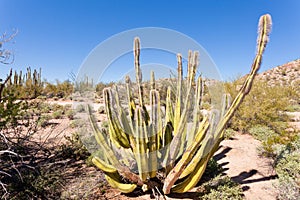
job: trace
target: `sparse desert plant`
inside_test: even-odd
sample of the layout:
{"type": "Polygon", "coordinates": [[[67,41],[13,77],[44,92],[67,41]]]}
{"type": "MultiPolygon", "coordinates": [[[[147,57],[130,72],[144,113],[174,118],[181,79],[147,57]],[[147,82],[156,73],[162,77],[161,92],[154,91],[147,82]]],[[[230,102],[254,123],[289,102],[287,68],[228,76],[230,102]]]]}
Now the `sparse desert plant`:
{"type": "MultiPolygon", "coordinates": [[[[266,82],[262,81],[256,81],[254,84],[252,89],[248,96],[246,97],[244,102],[239,108],[232,120],[230,127],[236,130],[244,132],[248,132],[250,128],[256,125],[263,125],[269,127],[278,133],[283,132],[287,127],[287,123],[284,123],[287,121],[288,117],[284,112],[288,106],[291,99],[296,98],[294,90],[291,87],[275,85],[276,86],[269,86],[266,82]]],[[[230,86],[226,84],[227,89],[231,95],[231,96],[235,96],[236,92],[233,88],[239,85],[239,81],[231,83],[230,86]]]]}
{"type": "Polygon", "coordinates": [[[68,119],[73,120],[75,115],[75,111],[71,110],[67,110],[65,113],[68,118],[68,119]]]}
{"type": "Polygon", "coordinates": [[[261,141],[264,141],[269,140],[267,139],[278,135],[276,132],[267,126],[259,125],[255,125],[257,126],[254,126],[249,129],[249,133],[257,139],[261,141]]]}
{"type": "Polygon", "coordinates": [[[104,106],[100,106],[98,109],[98,113],[101,114],[105,114],[105,107],[104,106]]]}
{"type": "Polygon", "coordinates": [[[83,104],[80,104],[76,106],[75,111],[76,112],[80,113],[85,111],[85,108],[83,104]]]}
{"type": "Polygon", "coordinates": [[[236,183],[231,180],[230,177],[226,176],[227,177],[222,177],[218,176],[202,186],[198,189],[202,189],[200,199],[203,200],[220,200],[218,199],[227,200],[242,200],[243,198],[243,191],[241,187],[236,183]]]}
{"type": "Polygon", "coordinates": [[[212,110],[209,116],[202,116],[200,111],[201,107],[203,82],[201,76],[195,81],[196,71],[198,64],[198,53],[189,51],[187,79],[182,78],[182,57],[178,53],[178,72],[176,93],[172,94],[169,86],[166,97],[166,113],[162,115],[160,95],[155,86],[154,72],[151,74],[150,106],[150,110],[146,110],[139,58],[140,54],[140,43],[137,37],[134,41],[134,58],[135,65],[138,103],[136,104],[133,97],[130,78],[126,77],[127,107],[129,116],[126,116],[125,108],[121,105],[117,86],[104,89],[103,93],[109,126],[107,133],[98,128],[96,120],[91,110],[91,106],[87,105],[85,110],[88,111],[89,120],[99,146],[99,150],[102,154],[95,155],[92,160],[95,165],[104,171],[106,179],[110,185],[125,193],[131,192],[138,186],[145,190],[152,190],[160,193],[159,189],[163,190],[164,194],[175,193],[184,193],[196,186],[204,173],[210,159],[218,148],[224,136],[224,131],[229,121],[245,97],[250,91],[256,74],[260,67],[263,53],[267,43],[271,24],[271,15],[265,15],[260,18],[258,39],[256,56],[250,72],[231,105],[227,94],[223,96],[222,110],[212,110]],[[176,101],[171,101],[171,96],[175,96],[176,101]],[[162,177],[161,181],[155,177],[162,177]],[[190,122],[190,128],[187,127],[190,122]]]}
{"type": "Polygon", "coordinates": [[[46,127],[48,125],[49,121],[51,118],[52,117],[48,114],[43,114],[43,116],[42,114],[38,120],[38,124],[37,122],[38,126],[45,128],[43,127],[46,127]]]}
{"type": "Polygon", "coordinates": [[[298,137],[295,141],[291,142],[286,145],[277,145],[277,149],[275,163],[275,168],[277,173],[279,177],[279,185],[278,183],[277,187],[279,190],[279,194],[278,199],[283,200],[287,199],[292,200],[296,200],[300,198],[300,167],[299,163],[300,157],[300,137],[298,137]]]}
{"type": "Polygon", "coordinates": [[[63,111],[61,110],[56,110],[58,111],[54,111],[52,114],[52,115],[54,119],[58,119],[62,118],[63,114],[63,111]]]}
{"type": "Polygon", "coordinates": [[[65,144],[61,145],[61,151],[62,157],[67,158],[73,157],[74,158],[77,160],[86,160],[89,156],[90,154],[80,139],[79,135],[77,132],[73,132],[71,136],[65,136],[66,141],[67,139],[67,144],[65,144]]]}

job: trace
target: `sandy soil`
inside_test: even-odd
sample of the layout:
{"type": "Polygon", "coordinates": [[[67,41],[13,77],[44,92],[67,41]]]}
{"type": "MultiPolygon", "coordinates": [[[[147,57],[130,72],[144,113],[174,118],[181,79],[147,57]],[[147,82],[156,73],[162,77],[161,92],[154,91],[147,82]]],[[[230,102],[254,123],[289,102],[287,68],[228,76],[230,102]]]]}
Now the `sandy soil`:
{"type": "Polygon", "coordinates": [[[223,168],[225,170],[224,173],[231,177],[234,181],[240,183],[244,191],[245,199],[254,200],[269,200],[276,199],[276,189],[273,185],[277,183],[276,174],[272,166],[272,160],[265,157],[260,156],[257,149],[260,145],[260,141],[256,140],[251,136],[246,134],[237,134],[230,140],[226,140],[221,143],[221,147],[217,153],[215,157],[223,168]]]}

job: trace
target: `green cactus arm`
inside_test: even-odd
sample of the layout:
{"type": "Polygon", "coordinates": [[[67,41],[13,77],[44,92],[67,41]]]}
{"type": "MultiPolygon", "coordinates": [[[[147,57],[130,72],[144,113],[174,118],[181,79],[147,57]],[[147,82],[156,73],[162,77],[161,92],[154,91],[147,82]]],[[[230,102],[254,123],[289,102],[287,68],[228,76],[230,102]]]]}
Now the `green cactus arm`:
{"type": "Polygon", "coordinates": [[[102,154],[107,161],[111,164],[118,169],[122,168],[122,167],[114,152],[111,147],[108,143],[107,139],[97,125],[97,123],[92,114],[90,105],[87,105],[87,109],[89,120],[93,130],[95,137],[96,140],[99,145],[101,150],[103,150],[100,152],[106,152],[102,154]]]}
{"type": "Polygon", "coordinates": [[[137,163],[139,174],[141,180],[144,181],[147,179],[148,173],[147,153],[146,155],[147,148],[147,144],[146,142],[144,125],[143,112],[142,107],[141,109],[140,107],[136,109],[136,114],[135,114],[137,118],[136,131],[136,136],[135,134],[136,140],[136,150],[135,155],[137,163]]]}
{"type": "Polygon", "coordinates": [[[169,123],[171,123],[173,127],[174,125],[174,113],[173,106],[171,98],[171,92],[172,88],[169,86],[167,90],[166,105],[166,111],[165,122],[164,126],[165,126],[169,123]]]}
{"type": "Polygon", "coordinates": [[[170,190],[171,188],[178,179],[185,168],[192,159],[195,153],[201,144],[201,142],[203,139],[209,127],[209,122],[207,118],[205,118],[202,122],[194,140],[192,141],[194,141],[191,146],[187,147],[187,148],[182,156],[182,157],[175,166],[170,172],[166,178],[164,182],[164,192],[170,192],[170,190]]]}
{"type": "Polygon", "coordinates": [[[95,136],[96,139],[100,147],[104,153],[106,159],[109,160],[110,164],[112,164],[118,171],[121,175],[129,180],[133,183],[138,184],[136,185],[142,186],[145,184],[140,178],[139,176],[132,172],[130,170],[128,167],[121,165],[121,164],[115,155],[115,154],[112,149],[108,144],[106,138],[101,131],[97,126],[96,122],[91,112],[91,109],[88,104],[88,109],[87,107],[89,119],[90,123],[92,126],[95,136]]]}
{"type": "Polygon", "coordinates": [[[187,77],[188,83],[191,78],[192,63],[192,58],[193,54],[191,50],[189,50],[188,53],[188,57],[187,72],[187,77]]]}
{"type": "Polygon", "coordinates": [[[154,71],[151,71],[150,83],[151,89],[151,90],[155,90],[156,89],[155,82],[155,76],[154,71]]]}
{"type": "Polygon", "coordinates": [[[119,118],[119,123],[116,123],[121,125],[121,128],[125,131],[122,131],[126,134],[123,134],[123,137],[126,137],[128,141],[129,139],[130,145],[130,146],[132,149],[135,148],[136,145],[135,140],[133,135],[134,129],[133,131],[133,126],[131,118],[128,119],[124,110],[120,103],[120,101],[118,93],[118,87],[115,85],[114,87],[115,91],[113,96],[115,96],[116,106],[117,104],[117,110],[114,111],[117,113],[118,118],[116,117],[113,119],[118,120],[119,118]]]}
{"type": "Polygon", "coordinates": [[[106,111],[108,119],[109,125],[109,131],[111,139],[117,146],[121,146],[124,148],[131,148],[130,143],[126,133],[124,131],[119,120],[119,117],[114,114],[115,111],[112,106],[113,95],[110,88],[105,88],[103,91],[104,94],[105,106],[106,111]]]}
{"type": "Polygon", "coordinates": [[[150,155],[149,161],[150,161],[149,165],[151,170],[150,177],[154,177],[156,175],[157,167],[157,159],[158,155],[157,154],[157,150],[161,148],[162,144],[161,145],[162,137],[162,118],[160,110],[160,105],[159,92],[155,90],[153,88],[150,92],[150,104],[151,108],[150,115],[150,128],[151,130],[149,148],[149,157],[150,155]]]}
{"type": "Polygon", "coordinates": [[[254,79],[257,73],[260,68],[262,59],[262,55],[264,51],[267,44],[270,31],[271,27],[271,16],[268,14],[261,16],[259,22],[259,27],[257,47],[257,52],[253,63],[251,69],[251,71],[244,83],[239,92],[233,101],[231,105],[218,125],[217,129],[216,130],[217,134],[220,135],[235,112],[243,100],[246,95],[250,92],[254,79]]]}
{"type": "Polygon", "coordinates": [[[177,61],[178,65],[177,74],[178,72],[177,83],[176,100],[175,108],[174,113],[174,125],[173,123],[174,129],[174,134],[178,133],[177,132],[180,120],[181,113],[182,101],[182,72],[183,74],[182,65],[182,58],[181,54],[177,54],[177,61]]]}
{"type": "Polygon", "coordinates": [[[189,71],[190,74],[188,78],[189,85],[194,86],[195,84],[195,80],[196,72],[198,65],[198,60],[199,54],[196,50],[193,54],[193,56],[191,60],[189,62],[191,63],[189,65],[190,69],[189,68],[190,73],[189,71]]]}
{"type": "Polygon", "coordinates": [[[134,127],[133,121],[134,117],[134,114],[136,107],[132,94],[131,87],[132,87],[131,85],[131,81],[129,76],[126,76],[125,78],[126,86],[126,90],[128,106],[130,117],[130,120],[132,128],[134,127]]]}
{"type": "Polygon", "coordinates": [[[197,80],[196,88],[195,101],[193,117],[193,122],[191,130],[190,129],[187,142],[187,146],[190,146],[193,141],[197,130],[200,122],[201,122],[200,117],[201,119],[201,106],[203,95],[203,85],[202,78],[200,75],[197,80]]]}
{"type": "MultiPolygon", "coordinates": [[[[184,180],[173,187],[171,189],[172,192],[177,193],[184,193],[188,191],[194,187],[199,181],[204,173],[211,154],[204,156],[199,163],[198,161],[194,169],[190,175],[184,180]]],[[[164,189],[164,193],[167,194],[171,191],[165,191],[164,189]]]]}
{"type": "Polygon", "coordinates": [[[139,61],[140,53],[140,41],[138,37],[137,36],[134,40],[134,59],[136,79],[137,84],[138,88],[138,94],[139,104],[142,109],[143,107],[143,109],[144,118],[147,125],[149,120],[149,115],[146,108],[144,104],[144,101],[143,96],[144,98],[143,91],[143,87],[141,83],[142,83],[142,72],[140,66],[140,59],[139,61]]]}
{"type": "MultiPolygon", "coordinates": [[[[188,112],[191,106],[191,99],[193,91],[193,84],[192,78],[190,79],[192,80],[188,81],[187,82],[187,91],[186,98],[184,104],[183,112],[181,114],[179,124],[176,126],[176,122],[174,118],[174,137],[171,143],[170,148],[170,161],[171,165],[172,165],[177,157],[181,155],[184,150],[185,144],[186,146],[187,118],[188,112]]],[[[195,68],[190,70],[190,77],[193,77],[195,76],[196,69],[198,63],[192,63],[190,67],[195,68]]],[[[195,52],[194,54],[194,61],[198,60],[197,56],[199,55],[195,52]]],[[[175,112],[175,117],[176,115],[176,110],[175,112]]]]}

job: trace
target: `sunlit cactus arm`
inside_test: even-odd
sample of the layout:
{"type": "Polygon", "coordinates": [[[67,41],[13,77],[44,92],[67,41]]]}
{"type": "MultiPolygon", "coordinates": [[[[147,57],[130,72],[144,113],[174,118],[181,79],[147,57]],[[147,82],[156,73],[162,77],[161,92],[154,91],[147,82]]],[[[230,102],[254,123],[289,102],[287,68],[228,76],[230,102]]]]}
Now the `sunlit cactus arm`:
{"type": "Polygon", "coordinates": [[[252,63],[251,71],[237,95],[233,101],[230,107],[218,125],[217,129],[216,130],[218,135],[220,135],[226,126],[228,122],[234,114],[246,95],[250,92],[253,82],[254,79],[259,69],[260,69],[262,58],[263,53],[267,44],[270,31],[271,27],[271,15],[267,14],[260,17],[258,31],[259,29],[258,36],[257,47],[257,51],[253,64],[252,63]]]}
{"type": "Polygon", "coordinates": [[[135,114],[137,118],[136,129],[135,138],[136,136],[136,150],[135,155],[137,163],[139,174],[141,180],[144,181],[147,179],[148,175],[148,170],[147,155],[146,153],[147,149],[147,145],[145,135],[144,123],[143,109],[139,107],[139,108],[136,109],[136,114],[135,114]]]}
{"type": "Polygon", "coordinates": [[[187,81],[188,83],[191,78],[192,64],[192,58],[193,54],[191,50],[189,50],[188,53],[188,57],[187,72],[187,81]]]}
{"type": "Polygon", "coordinates": [[[120,103],[119,92],[118,93],[118,88],[115,84],[114,88],[115,92],[114,93],[116,105],[117,106],[117,110],[116,111],[118,116],[114,118],[114,119],[118,121],[119,118],[119,123],[117,124],[120,124],[124,131],[122,132],[126,134],[123,135],[123,137],[126,137],[130,142],[130,144],[131,148],[135,148],[136,145],[135,140],[133,134],[134,133],[133,126],[131,122],[131,119],[128,119],[124,110],[120,103]]]}
{"type": "Polygon", "coordinates": [[[101,149],[104,152],[103,155],[113,166],[118,167],[120,164],[113,151],[108,143],[107,139],[104,135],[102,131],[98,128],[97,123],[92,114],[90,105],[87,105],[87,109],[89,120],[93,130],[95,137],[95,138],[101,149]]]}
{"type": "Polygon", "coordinates": [[[129,76],[127,76],[125,77],[126,89],[127,99],[129,112],[131,120],[133,120],[134,116],[134,111],[136,107],[133,96],[132,97],[132,93],[131,88],[132,88],[131,81],[129,76]]]}
{"type": "Polygon", "coordinates": [[[176,102],[174,112],[174,125],[173,123],[174,129],[174,134],[178,133],[177,132],[180,120],[182,104],[182,97],[183,99],[182,90],[182,78],[183,74],[182,63],[182,58],[181,54],[177,54],[177,77],[177,85],[176,98],[176,102]]]}
{"type": "Polygon", "coordinates": [[[143,87],[141,83],[142,83],[142,72],[140,66],[140,59],[139,61],[140,55],[140,41],[138,37],[137,36],[134,40],[134,60],[136,76],[136,81],[138,88],[138,94],[139,104],[142,109],[143,107],[144,112],[143,113],[145,116],[145,122],[148,123],[149,119],[149,115],[146,108],[144,104],[144,100],[143,87]]]}
{"type": "MultiPolygon", "coordinates": [[[[184,103],[185,107],[184,105],[183,115],[184,114],[188,115],[189,111],[192,107],[190,107],[194,104],[193,99],[194,94],[195,96],[195,88],[194,90],[196,72],[198,65],[198,58],[199,54],[196,50],[193,54],[192,58],[188,61],[191,62],[188,64],[191,69],[189,70],[190,76],[189,74],[189,78],[186,82],[186,86],[187,90],[186,98],[184,103]]],[[[179,155],[177,158],[181,155],[186,147],[187,143],[187,130],[185,130],[182,135],[179,153],[177,154],[179,155]]],[[[189,121],[184,122],[187,124],[188,122],[189,121]]],[[[185,128],[187,129],[187,125],[185,128]]]]}
{"type": "MultiPolygon", "coordinates": [[[[180,117],[179,125],[177,126],[176,125],[176,121],[174,120],[174,137],[171,143],[170,148],[170,160],[171,166],[173,162],[174,164],[175,159],[179,157],[183,152],[184,148],[186,144],[187,120],[188,116],[188,112],[192,103],[190,101],[192,96],[193,90],[192,81],[188,81],[186,97],[185,97],[184,107],[180,117]],[[175,127],[177,127],[176,131],[175,127]]],[[[193,60],[195,61],[198,60],[198,54],[194,52],[194,56],[193,60]]],[[[192,73],[195,73],[197,69],[193,70],[193,69],[190,72],[190,77],[196,76],[192,73]]],[[[198,63],[192,63],[191,65],[192,69],[194,66],[196,68],[198,63]]],[[[176,115],[176,109],[175,111],[175,117],[176,115]]]]}
{"type": "Polygon", "coordinates": [[[105,177],[107,181],[112,187],[117,189],[123,193],[130,193],[134,191],[138,185],[129,183],[124,183],[122,182],[122,178],[116,174],[107,174],[106,172],[105,177]]]}
{"type": "Polygon", "coordinates": [[[224,94],[222,98],[222,104],[221,104],[222,106],[221,111],[221,115],[219,116],[223,117],[224,116],[226,112],[229,108],[231,104],[231,98],[230,94],[224,94]]]}
{"type": "Polygon", "coordinates": [[[136,76],[136,81],[138,88],[138,93],[139,103],[142,108],[144,104],[143,99],[143,91],[141,83],[142,81],[142,74],[140,66],[140,59],[139,61],[140,54],[140,42],[139,38],[136,37],[134,40],[134,60],[136,76]]]}
{"type": "Polygon", "coordinates": [[[150,178],[155,177],[157,168],[157,159],[158,155],[157,154],[157,150],[161,148],[162,144],[162,117],[160,111],[160,103],[159,94],[157,90],[152,89],[150,92],[150,104],[151,108],[150,115],[150,126],[151,132],[149,138],[149,153],[150,159],[149,157],[150,174],[150,178]]]}
{"type": "Polygon", "coordinates": [[[171,97],[172,88],[169,86],[167,90],[166,105],[165,123],[164,126],[165,126],[169,123],[171,123],[172,126],[174,126],[174,113],[173,106],[172,102],[171,97]]]}
{"type": "Polygon", "coordinates": [[[193,141],[198,128],[201,121],[201,107],[203,95],[203,83],[202,78],[200,75],[197,80],[196,89],[195,99],[194,103],[193,122],[192,127],[188,134],[187,145],[188,146],[190,146],[193,141]]]}
{"type": "Polygon", "coordinates": [[[87,106],[88,113],[90,122],[92,126],[95,137],[102,151],[101,151],[105,157],[105,159],[109,161],[111,165],[112,165],[117,169],[119,174],[120,174],[127,179],[136,184],[140,186],[143,186],[145,183],[141,180],[139,176],[132,172],[130,170],[128,167],[121,165],[121,164],[115,155],[115,154],[112,149],[111,146],[109,146],[106,140],[106,138],[97,126],[96,122],[93,118],[93,115],[92,115],[90,106],[87,106]]]}
{"type": "Polygon", "coordinates": [[[197,150],[201,144],[201,142],[205,136],[206,133],[209,127],[209,122],[207,118],[205,118],[199,126],[200,128],[197,133],[195,138],[192,143],[191,146],[187,147],[186,151],[185,152],[182,156],[182,157],[172,170],[170,172],[166,178],[164,182],[164,193],[168,194],[169,193],[171,188],[178,179],[185,168],[189,163],[192,159],[197,150]]]}
{"type": "Polygon", "coordinates": [[[118,118],[118,116],[114,116],[113,113],[112,101],[113,97],[112,98],[113,95],[110,88],[105,88],[103,91],[104,95],[105,105],[107,115],[109,124],[109,131],[111,140],[119,147],[120,146],[124,148],[131,148],[130,143],[128,138],[127,135],[122,128],[118,118]]]}
{"type": "Polygon", "coordinates": [[[188,81],[190,86],[191,85],[193,86],[195,85],[195,81],[196,71],[199,63],[198,62],[199,54],[196,50],[193,54],[192,60],[188,61],[192,63],[189,64],[191,69],[189,69],[190,72],[188,73],[190,73],[188,81]]]}

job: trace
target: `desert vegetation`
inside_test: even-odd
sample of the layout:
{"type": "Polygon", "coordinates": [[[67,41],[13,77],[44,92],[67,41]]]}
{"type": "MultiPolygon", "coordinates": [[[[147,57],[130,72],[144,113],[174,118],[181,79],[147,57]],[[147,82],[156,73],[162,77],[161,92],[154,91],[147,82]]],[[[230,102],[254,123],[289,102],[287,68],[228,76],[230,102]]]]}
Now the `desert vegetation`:
{"type": "MultiPolygon", "coordinates": [[[[155,80],[155,75],[151,73],[151,81],[142,82],[139,63],[140,43],[137,37],[134,43],[136,82],[131,81],[127,76],[125,83],[92,83],[88,79],[77,84],[69,81],[50,83],[42,79],[42,70],[27,68],[25,72],[10,72],[0,83],[0,194],[3,199],[129,199],[139,196],[160,199],[168,198],[227,199],[244,199],[243,188],[229,176],[224,175],[224,169],[218,163],[214,156],[222,141],[230,138],[235,134],[249,134],[262,143],[258,148],[260,155],[271,158],[278,177],[278,183],[274,186],[277,192],[276,199],[300,199],[300,147],[299,126],[294,126],[299,120],[300,105],[299,80],[300,64],[298,60],[257,75],[270,27],[270,16],[266,15],[261,18],[257,54],[250,74],[230,82],[218,83],[224,86],[224,94],[220,95],[223,103],[221,107],[215,108],[212,102],[206,79],[196,76],[198,61],[197,52],[189,54],[187,78],[182,77],[182,57],[178,54],[178,76],[172,79],[155,80]],[[94,99],[92,104],[86,105],[86,97],[94,99]],[[87,132],[92,132],[90,136],[86,138],[81,135],[87,132]]],[[[5,62],[9,59],[3,58],[5,62]]]]}

